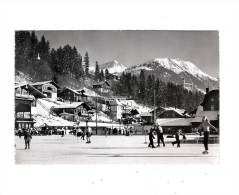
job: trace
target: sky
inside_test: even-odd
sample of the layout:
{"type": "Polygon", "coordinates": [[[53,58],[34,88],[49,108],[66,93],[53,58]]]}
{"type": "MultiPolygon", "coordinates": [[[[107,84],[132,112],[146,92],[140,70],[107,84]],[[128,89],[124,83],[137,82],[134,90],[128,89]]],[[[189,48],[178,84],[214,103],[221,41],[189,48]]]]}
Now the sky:
{"type": "Polygon", "coordinates": [[[125,30],[121,31],[117,30],[113,31],[108,30],[94,31],[72,31],[36,31],[39,40],[43,34],[50,43],[50,48],[57,48],[68,44],[76,47],[78,51],[84,56],[86,51],[89,53],[90,61],[90,65],[94,66],[96,61],[98,61],[100,65],[109,61],[116,60],[120,63],[128,66],[140,64],[156,58],[178,58],[182,60],[189,61],[193,63],[203,71],[212,76],[218,77],[219,73],[219,35],[218,31],[162,31],[158,30],[154,31],[149,30],[145,31],[143,30],[129,31],[125,30]]]}

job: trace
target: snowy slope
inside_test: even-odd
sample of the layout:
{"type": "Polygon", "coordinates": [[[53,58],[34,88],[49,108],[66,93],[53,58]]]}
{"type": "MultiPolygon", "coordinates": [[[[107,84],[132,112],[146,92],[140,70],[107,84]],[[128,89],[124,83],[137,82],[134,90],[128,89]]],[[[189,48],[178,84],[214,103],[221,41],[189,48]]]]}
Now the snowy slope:
{"type": "Polygon", "coordinates": [[[125,72],[129,72],[133,74],[139,74],[142,69],[146,75],[151,74],[165,82],[172,82],[178,84],[183,84],[183,79],[184,79],[186,83],[193,83],[194,87],[201,91],[205,91],[205,89],[208,85],[213,88],[216,88],[218,85],[218,79],[215,78],[211,76],[199,69],[196,65],[191,62],[182,60],[181,59],[159,58],[154,58],[156,59],[152,60],[145,62],[145,63],[133,66],[126,69],[125,72]]]}
{"type": "Polygon", "coordinates": [[[160,65],[165,68],[173,71],[177,74],[178,74],[182,72],[186,72],[196,77],[202,78],[206,78],[205,77],[212,79],[211,80],[217,81],[217,79],[207,74],[202,71],[195,65],[189,61],[185,61],[178,59],[160,58],[155,58],[157,59],[152,60],[160,65]]]}

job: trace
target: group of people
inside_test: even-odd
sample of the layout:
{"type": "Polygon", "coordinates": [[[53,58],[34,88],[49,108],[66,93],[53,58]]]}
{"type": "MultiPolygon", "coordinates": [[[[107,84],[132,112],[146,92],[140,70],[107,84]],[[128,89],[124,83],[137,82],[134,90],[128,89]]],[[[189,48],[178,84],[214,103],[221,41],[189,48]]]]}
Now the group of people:
{"type": "MultiPolygon", "coordinates": [[[[204,149],[203,154],[208,154],[208,142],[210,130],[210,128],[215,129],[213,130],[218,131],[218,129],[212,125],[209,121],[206,116],[203,116],[201,124],[196,128],[196,132],[200,134],[200,136],[203,132],[203,142],[205,150],[204,149]]],[[[165,144],[163,134],[163,130],[160,124],[155,124],[153,128],[151,128],[148,134],[149,136],[149,143],[148,147],[155,148],[154,144],[154,140],[155,138],[154,136],[156,133],[157,137],[157,147],[160,147],[160,143],[161,141],[163,145],[165,148],[165,144]]],[[[173,147],[176,143],[178,148],[179,146],[180,148],[180,135],[182,135],[184,140],[186,138],[185,134],[183,134],[181,129],[180,129],[176,131],[175,136],[174,136],[176,140],[172,142],[173,147]]]]}
{"type": "Polygon", "coordinates": [[[82,138],[80,139],[85,140],[85,135],[86,137],[86,142],[87,144],[91,143],[91,136],[93,135],[92,130],[89,126],[86,130],[87,131],[79,129],[78,129],[76,133],[76,136],[82,138]]]}
{"type": "Polygon", "coordinates": [[[20,139],[22,135],[24,138],[25,145],[25,149],[30,149],[30,145],[32,137],[32,133],[31,129],[27,129],[23,128],[22,130],[19,130],[18,135],[20,139]]]}
{"type": "Polygon", "coordinates": [[[154,143],[154,139],[155,139],[154,135],[156,132],[157,138],[157,147],[160,147],[160,142],[162,142],[164,148],[165,146],[165,144],[163,135],[163,131],[162,127],[158,124],[156,125],[154,125],[154,127],[150,129],[149,134],[149,143],[148,147],[150,147],[155,148],[154,143]]]}

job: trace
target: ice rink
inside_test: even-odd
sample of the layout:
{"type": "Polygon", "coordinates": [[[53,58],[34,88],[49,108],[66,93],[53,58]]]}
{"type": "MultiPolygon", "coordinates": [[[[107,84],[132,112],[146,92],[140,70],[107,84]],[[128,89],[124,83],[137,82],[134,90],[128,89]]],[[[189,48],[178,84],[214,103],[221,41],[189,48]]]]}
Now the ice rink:
{"type": "MultiPolygon", "coordinates": [[[[170,141],[174,141],[174,139],[166,140],[166,147],[148,148],[148,144],[143,143],[145,142],[145,136],[92,136],[92,143],[88,144],[83,140],[72,135],[67,135],[63,137],[56,135],[50,136],[33,136],[31,143],[31,150],[24,150],[24,138],[15,137],[16,149],[16,153],[15,160],[16,164],[127,164],[131,163],[142,164],[149,164],[153,163],[166,164],[215,164],[219,163],[219,144],[209,144],[209,154],[205,155],[201,153],[204,149],[203,144],[181,144],[181,148],[173,147],[170,141]]],[[[148,142],[148,136],[146,140],[148,142]]]]}

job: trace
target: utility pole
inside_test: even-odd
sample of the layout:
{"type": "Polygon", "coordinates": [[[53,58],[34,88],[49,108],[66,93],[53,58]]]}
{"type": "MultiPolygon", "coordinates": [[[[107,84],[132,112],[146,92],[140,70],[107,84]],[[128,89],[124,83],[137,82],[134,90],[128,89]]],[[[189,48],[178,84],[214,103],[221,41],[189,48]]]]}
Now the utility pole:
{"type": "Polygon", "coordinates": [[[155,108],[156,104],[155,93],[155,88],[154,90],[154,124],[156,124],[156,106],[155,108]]]}
{"type": "Polygon", "coordinates": [[[98,98],[97,94],[96,97],[96,134],[97,136],[98,124],[98,112],[97,114],[98,110],[98,105],[97,104],[98,98]]]}

